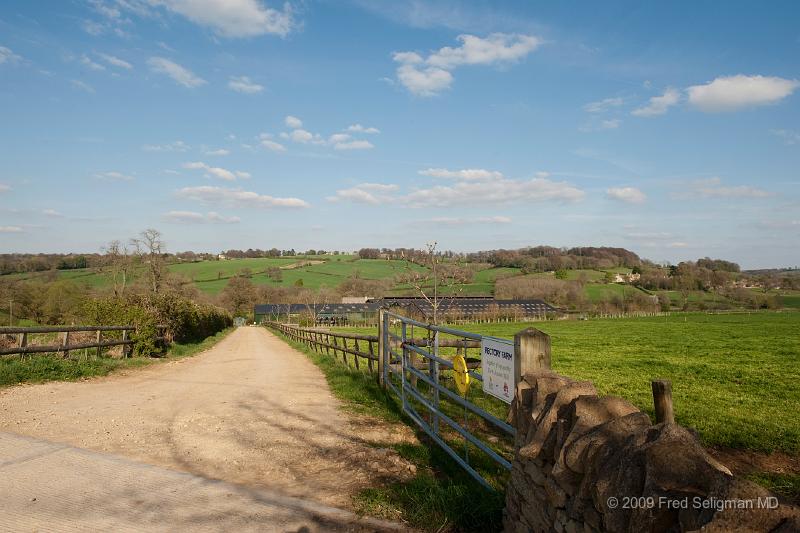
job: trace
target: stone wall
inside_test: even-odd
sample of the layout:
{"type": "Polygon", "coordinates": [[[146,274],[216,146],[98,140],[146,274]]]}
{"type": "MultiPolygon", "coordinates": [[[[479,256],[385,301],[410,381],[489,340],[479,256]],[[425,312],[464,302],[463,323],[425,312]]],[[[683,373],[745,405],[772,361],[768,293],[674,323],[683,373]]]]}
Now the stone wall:
{"type": "MultiPolygon", "coordinates": [[[[676,424],[652,424],[648,415],[619,397],[599,397],[591,382],[577,382],[546,369],[526,374],[518,385],[509,420],[517,428],[516,453],[508,486],[504,523],[505,532],[553,531],[588,532],[692,531],[702,527],[708,531],[800,531],[800,514],[795,507],[781,506],[777,509],[758,509],[757,499],[772,496],[767,491],[749,482],[734,478],[728,469],[708,455],[692,433],[676,424]],[[749,500],[755,502],[752,509],[718,509],[722,505],[749,500]]],[[[767,506],[775,500],[763,500],[767,506]]]]}

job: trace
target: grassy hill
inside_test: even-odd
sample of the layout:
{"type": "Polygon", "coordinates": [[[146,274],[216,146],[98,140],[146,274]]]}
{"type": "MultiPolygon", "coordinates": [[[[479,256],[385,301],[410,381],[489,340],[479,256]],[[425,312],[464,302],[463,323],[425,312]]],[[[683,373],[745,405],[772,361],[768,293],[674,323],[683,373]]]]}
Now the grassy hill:
{"type": "MultiPolygon", "coordinates": [[[[365,280],[390,280],[392,286],[387,295],[411,295],[416,293],[410,284],[396,282],[397,277],[410,271],[425,272],[427,268],[402,260],[361,259],[353,255],[327,255],[268,258],[251,258],[175,263],[168,265],[170,272],[181,276],[206,294],[215,295],[224,289],[230,279],[246,269],[251,273],[251,281],[256,285],[282,286],[289,287],[301,283],[303,287],[314,289],[325,287],[334,289],[354,274],[365,280]],[[281,270],[281,281],[276,281],[267,275],[267,270],[277,268],[281,270]]],[[[492,296],[495,290],[497,280],[519,276],[538,279],[555,279],[554,272],[523,274],[519,268],[493,267],[489,264],[471,265],[476,271],[471,282],[457,287],[440,288],[440,295],[455,294],[466,296],[492,296]]],[[[628,274],[630,270],[624,267],[605,270],[583,269],[565,271],[567,281],[582,279],[585,283],[584,290],[588,301],[595,303],[613,297],[624,297],[644,292],[634,286],[604,282],[607,272],[628,274]]],[[[112,284],[110,273],[99,268],[4,275],[0,280],[52,279],[69,280],[93,288],[106,288],[112,284]]],[[[691,291],[685,295],[689,304],[696,308],[700,304],[708,309],[738,306],[717,292],[691,291]]],[[[781,296],[783,307],[800,309],[800,291],[772,291],[781,296]]],[[[650,295],[665,294],[675,308],[682,308],[685,296],[677,291],[646,292],[650,295]]],[[[134,277],[145,273],[142,268],[134,277]]]]}

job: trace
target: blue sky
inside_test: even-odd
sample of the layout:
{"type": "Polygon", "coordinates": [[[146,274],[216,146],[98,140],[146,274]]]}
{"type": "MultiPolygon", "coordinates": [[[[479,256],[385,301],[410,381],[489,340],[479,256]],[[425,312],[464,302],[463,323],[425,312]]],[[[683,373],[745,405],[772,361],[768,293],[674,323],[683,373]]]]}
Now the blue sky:
{"type": "Polygon", "coordinates": [[[0,5],[0,248],[4,252],[96,251],[111,239],[123,240],[150,226],[162,230],[170,250],[217,251],[230,248],[356,249],[363,246],[414,246],[437,239],[440,248],[466,251],[543,244],[558,246],[623,246],[658,262],[721,256],[751,268],[800,264],[800,6],[795,2],[727,2],[652,3],[347,1],[173,0],[11,1],[0,5]]]}

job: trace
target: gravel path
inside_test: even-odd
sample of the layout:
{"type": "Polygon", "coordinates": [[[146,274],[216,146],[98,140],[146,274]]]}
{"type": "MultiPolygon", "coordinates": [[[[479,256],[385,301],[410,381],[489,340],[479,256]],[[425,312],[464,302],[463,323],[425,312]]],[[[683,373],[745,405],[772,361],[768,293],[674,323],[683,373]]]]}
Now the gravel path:
{"type": "Polygon", "coordinates": [[[301,354],[261,327],[241,327],[208,351],[198,356],[96,380],[18,386],[0,390],[0,430],[106,453],[199,476],[269,490],[288,497],[301,498],[336,507],[350,507],[352,495],[361,488],[409,475],[411,468],[392,451],[368,443],[406,439],[401,428],[373,427],[371,423],[342,414],[319,369],[301,354]]]}

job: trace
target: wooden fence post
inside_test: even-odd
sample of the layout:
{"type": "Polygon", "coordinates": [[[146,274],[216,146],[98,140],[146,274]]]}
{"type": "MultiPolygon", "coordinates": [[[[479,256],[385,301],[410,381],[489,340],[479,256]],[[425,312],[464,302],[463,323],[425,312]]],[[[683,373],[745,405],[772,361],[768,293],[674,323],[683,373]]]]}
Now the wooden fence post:
{"type": "Polygon", "coordinates": [[[651,382],[653,396],[656,419],[656,423],[659,424],[664,422],[669,423],[675,423],[674,413],[673,409],[671,383],[669,380],[655,380],[651,382]]]}
{"type": "MultiPolygon", "coordinates": [[[[124,358],[128,358],[130,353],[130,346],[127,344],[123,344],[122,347],[122,357],[124,358]]],[[[125,329],[122,334],[122,341],[125,342],[129,340],[129,330],[125,329]]]]}
{"type": "Polygon", "coordinates": [[[97,345],[96,352],[96,357],[99,359],[101,356],[101,347],[100,345],[101,341],[102,331],[98,329],[96,335],[96,341],[97,345]]]}
{"type": "Polygon", "coordinates": [[[551,367],[551,341],[549,335],[535,328],[528,328],[521,331],[514,336],[515,364],[514,374],[515,383],[520,383],[525,373],[537,370],[549,370],[551,367]]]}
{"type": "Polygon", "coordinates": [[[64,331],[62,335],[62,347],[63,355],[64,357],[68,357],[69,353],[69,331],[64,331]]]}
{"type": "Polygon", "coordinates": [[[385,389],[386,387],[384,376],[384,355],[387,349],[385,337],[386,334],[385,329],[385,310],[381,308],[378,315],[378,358],[377,363],[378,381],[381,387],[385,389]]]}

